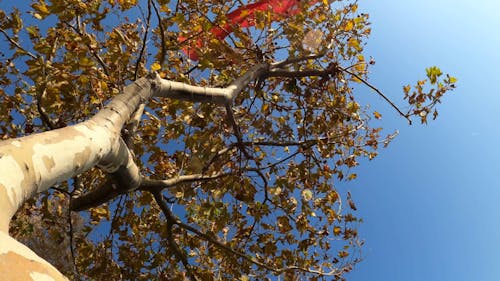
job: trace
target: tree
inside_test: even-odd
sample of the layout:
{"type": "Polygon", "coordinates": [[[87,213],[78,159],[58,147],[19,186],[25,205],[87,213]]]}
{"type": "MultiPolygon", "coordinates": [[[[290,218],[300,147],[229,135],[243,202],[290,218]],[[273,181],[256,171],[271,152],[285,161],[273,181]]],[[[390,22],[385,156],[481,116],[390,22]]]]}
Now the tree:
{"type": "Polygon", "coordinates": [[[388,144],[395,134],[383,135],[382,129],[372,126],[382,115],[358,104],[352,88],[355,83],[367,86],[410,122],[414,115],[425,124],[428,114],[438,117],[435,108],[445,92],[454,88],[455,78],[443,75],[437,67],[427,68],[427,79],[403,88],[409,111],[404,112],[368,81],[368,67],[375,62],[365,59],[362,50],[370,31],[368,15],[358,12],[358,1],[292,1],[264,0],[244,5],[237,1],[194,1],[76,0],[38,0],[21,10],[14,8],[0,11],[0,32],[5,40],[1,55],[0,90],[0,204],[0,271],[22,280],[50,275],[62,278],[53,267],[16,242],[7,232],[31,247],[71,279],[164,280],[264,279],[272,275],[281,275],[290,281],[299,278],[340,280],[359,261],[361,244],[356,229],[359,219],[351,212],[357,208],[351,198],[335,187],[338,181],[356,179],[352,170],[362,157],[375,158],[379,146],[388,144]]]}

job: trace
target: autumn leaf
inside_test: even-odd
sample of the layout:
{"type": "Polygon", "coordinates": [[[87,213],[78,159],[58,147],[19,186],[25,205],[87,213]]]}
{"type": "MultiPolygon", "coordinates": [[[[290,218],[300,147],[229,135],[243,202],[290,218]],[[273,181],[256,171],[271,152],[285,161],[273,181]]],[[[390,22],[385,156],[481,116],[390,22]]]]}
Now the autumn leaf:
{"type": "Polygon", "coordinates": [[[153,72],[157,71],[161,69],[161,65],[157,62],[154,62],[150,67],[151,71],[153,72]]]}
{"type": "Polygon", "coordinates": [[[432,84],[434,84],[437,82],[438,76],[439,78],[442,74],[441,70],[438,67],[434,66],[426,69],[427,76],[430,80],[431,85],[432,84]]]}
{"type": "Polygon", "coordinates": [[[334,235],[336,236],[340,235],[342,230],[341,231],[341,227],[337,226],[335,226],[333,230],[334,235]]]}
{"type": "Polygon", "coordinates": [[[354,26],[354,21],[350,20],[347,20],[346,25],[345,23],[344,31],[348,32],[352,30],[353,30],[354,26]]]}
{"type": "Polygon", "coordinates": [[[36,12],[35,14],[34,12],[34,16],[39,19],[42,19],[46,17],[50,14],[50,12],[46,3],[42,0],[41,0],[37,2],[39,3],[34,3],[31,5],[36,12]]]}
{"type": "Polygon", "coordinates": [[[350,255],[349,254],[347,251],[340,251],[338,254],[339,258],[345,258],[350,255]]]}

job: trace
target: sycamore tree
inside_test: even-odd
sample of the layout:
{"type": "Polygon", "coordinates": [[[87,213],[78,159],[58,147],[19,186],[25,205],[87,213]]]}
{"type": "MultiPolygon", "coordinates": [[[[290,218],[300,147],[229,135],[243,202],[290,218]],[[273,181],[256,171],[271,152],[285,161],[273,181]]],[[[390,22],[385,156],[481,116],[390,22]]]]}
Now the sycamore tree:
{"type": "Polygon", "coordinates": [[[402,88],[406,104],[401,109],[368,81],[369,66],[375,63],[362,52],[370,31],[369,16],[359,11],[357,1],[322,1],[272,0],[252,1],[86,0],[36,0],[0,9],[0,138],[0,272],[10,280],[26,280],[46,277],[63,278],[54,267],[72,280],[266,280],[342,280],[360,259],[362,242],[355,230],[360,220],[352,213],[357,208],[347,192],[337,189],[338,182],[357,178],[353,170],[361,158],[374,159],[379,148],[387,145],[394,135],[374,125],[381,114],[356,101],[355,87],[370,90],[410,124],[413,117],[424,123],[438,115],[435,109],[445,92],[454,88],[455,79],[430,66],[426,79],[402,88]],[[37,256],[12,238],[29,246],[37,256]]]}

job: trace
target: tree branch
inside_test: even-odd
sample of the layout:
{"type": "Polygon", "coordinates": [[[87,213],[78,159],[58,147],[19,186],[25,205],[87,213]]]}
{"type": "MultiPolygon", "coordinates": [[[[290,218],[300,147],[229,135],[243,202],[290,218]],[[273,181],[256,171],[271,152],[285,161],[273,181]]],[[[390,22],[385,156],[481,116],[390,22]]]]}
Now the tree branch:
{"type": "Polygon", "coordinates": [[[373,90],[387,102],[403,117],[408,121],[411,126],[412,122],[408,115],[409,114],[404,114],[392,101],[379,90],[364,79],[362,78],[358,75],[346,69],[347,68],[337,67],[341,70],[347,73],[361,81],[364,84],[373,90]]]}
{"type": "Polygon", "coordinates": [[[141,51],[139,52],[139,56],[136,62],[136,64],[134,74],[134,80],[137,80],[138,74],[138,70],[144,54],[146,47],[146,42],[150,27],[150,21],[152,12],[151,11],[152,0],[148,0],[148,12],[146,22],[146,29],[143,37],[141,51]]]}
{"type": "Polygon", "coordinates": [[[326,54],[323,53],[319,53],[321,54],[310,55],[301,57],[293,58],[289,58],[285,60],[279,62],[273,63],[271,65],[272,68],[276,68],[277,69],[287,65],[295,63],[300,62],[307,60],[317,59],[322,57],[326,54]]]}
{"type": "Polygon", "coordinates": [[[330,74],[331,72],[332,71],[324,70],[310,70],[294,71],[279,69],[277,70],[273,70],[269,72],[268,77],[284,77],[295,78],[312,77],[316,76],[317,77],[323,77],[330,74]]]}
{"type": "Polygon", "coordinates": [[[37,59],[37,56],[36,56],[30,52],[26,50],[17,43],[14,39],[10,37],[4,29],[0,28],[0,32],[6,37],[6,39],[18,49],[25,53],[29,56],[34,59],[37,59]]]}
{"type": "Polygon", "coordinates": [[[51,130],[53,130],[57,128],[56,126],[49,117],[45,110],[43,108],[41,102],[42,104],[42,98],[45,96],[46,92],[46,88],[44,84],[44,89],[38,93],[37,92],[37,97],[36,101],[38,113],[40,114],[40,120],[41,118],[43,124],[49,128],[51,130]]]}
{"type": "MultiPolygon", "coordinates": [[[[110,74],[108,70],[108,67],[103,60],[99,55],[95,49],[88,43],[86,43],[86,46],[90,52],[96,59],[103,69],[104,72],[109,79],[110,75],[110,74]]],[[[82,37],[87,34],[82,33],[80,29],[75,27],[69,23],[65,21],[62,22],[72,29],[81,37],[82,37]]]]}
{"type": "MultiPolygon", "coordinates": [[[[290,266],[282,268],[276,268],[275,266],[269,265],[257,260],[256,258],[245,254],[244,253],[234,249],[230,246],[217,240],[216,237],[203,232],[181,221],[172,214],[168,208],[163,200],[156,200],[159,204],[162,211],[167,218],[168,221],[169,217],[173,222],[173,223],[186,230],[193,233],[200,238],[214,245],[229,254],[231,254],[243,259],[257,266],[278,274],[280,274],[289,271],[301,271],[320,275],[325,276],[335,276],[340,275],[340,270],[333,270],[329,272],[325,272],[318,270],[309,269],[297,266],[290,266]]],[[[155,199],[159,196],[160,195],[155,195],[155,199]]]]}
{"type": "Polygon", "coordinates": [[[158,20],[158,25],[160,30],[161,36],[160,34],[161,44],[161,48],[160,59],[159,61],[160,65],[163,65],[165,61],[166,53],[166,44],[164,28],[163,27],[161,17],[155,2],[152,2],[152,5],[155,12],[156,16],[158,20]]]}
{"type": "Polygon", "coordinates": [[[214,154],[207,163],[206,162],[202,170],[202,174],[204,174],[215,161],[221,156],[227,153],[236,147],[236,145],[234,144],[232,144],[228,146],[214,154]]]}
{"type": "Polygon", "coordinates": [[[71,200],[70,209],[73,211],[79,211],[98,206],[113,199],[117,196],[123,194],[136,190],[141,185],[141,178],[139,169],[134,161],[133,157],[124,140],[120,138],[118,142],[111,152],[99,162],[98,166],[102,169],[107,172],[109,177],[102,186],[71,200]]]}
{"type": "Polygon", "coordinates": [[[82,195],[83,196],[73,198],[70,202],[70,210],[76,212],[87,210],[91,208],[99,206],[111,200],[122,193],[119,191],[118,187],[112,178],[108,178],[102,185],[102,186],[82,195]]]}
{"type": "Polygon", "coordinates": [[[298,71],[285,70],[280,68],[285,65],[309,59],[313,59],[323,56],[319,54],[311,56],[292,59],[287,60],[270,65],[272,70],[267,74],[267,77],[284,77],[297,78],[317,76],[322,76],[331,75],[340,70],[351,75],[376,92],[380,96],[403,117],[408,121],[411,126],[412,122],[408,114],[403,113],[393,102],[378,89],[372,85],[367,81],[355,73],[352,72],[346,68],[343,68],[337,65],[334,67],[329,67],[324,70],[314,70],[314,69],[298,71]]]}
{"type": "Polygon", "coordinates": [[[163,79],[156,73],[156,82],[158,87],[155,91],[155,96],[159,97],[170,98],[195,102],[209,102],[224,106],[232,103],[239,93],[251,82],[265,76],[269,71],[269,65],[266,63],[262,63],[257,65],[250,69],[244,74],[235,80],[228,86],[224,88],[204,87],[188,85],[188,84],[163,79]]]}
{"type": "Polygon", "coordinates": [[[171,246],[174,253],[181,262],[187,271],[188,274],[191,280],[199,280],[193,271],[192,267],[189,263],[185,254],[179,247],[173,238],[172,233],[172,229],[174,225],[178,223],[176,219],[164,201],[160,191],[155,190],[151,192],[154,197],[156,202],[162,211],[165,216],[167,220],[167,240],[169,245],[171,246]]]}
{"type": "Polygon", "coordinates": [[[231,173],[222,173],[216,174],[210,176],[201,174],[185,175],[165,180],[156,180],[144,178],[141,180],[141,184],[138,190],[143,190],[152,192],[156,190],[160,191],[161,190],[175,186],[182,183],[186,183],[200,181],[205,181],[212,180],[232,175],[231,173]]]}
{"type": "MultiPolygon", "coordinates": [[[[69,226],[68,236],[69,236],[70,251],[73,265],[76,275],[79,276],[80,274],[79,269],[76,263],[76,258],[74,240],[74,231],[72,219],[71,214],[71,210],[72,209],[68,208],[67,213],[67,219],[69,226]]],[[[70,195],[69,197],[70,205],[72,199],[70,195]]]]}

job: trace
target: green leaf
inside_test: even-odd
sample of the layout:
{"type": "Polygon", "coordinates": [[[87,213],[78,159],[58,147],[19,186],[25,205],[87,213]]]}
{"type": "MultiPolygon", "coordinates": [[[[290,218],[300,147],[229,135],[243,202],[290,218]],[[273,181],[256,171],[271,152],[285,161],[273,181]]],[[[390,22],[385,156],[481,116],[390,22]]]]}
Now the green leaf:
{"type": "Polygon", "coordinates": [[[441,70],[437,67],[436,66],[432,66],[432,67],[426,69],[427,76],[429,79],[431,84],[435,84],[437,81],[437,80],[442,74],[441,70]]]}

